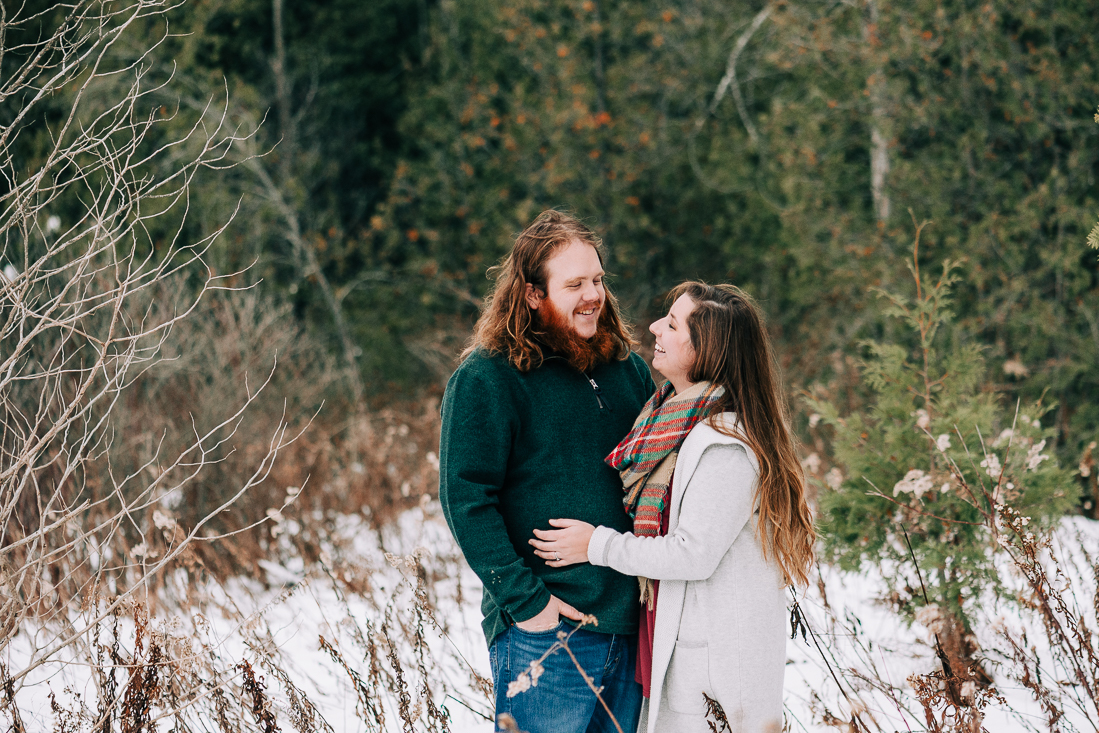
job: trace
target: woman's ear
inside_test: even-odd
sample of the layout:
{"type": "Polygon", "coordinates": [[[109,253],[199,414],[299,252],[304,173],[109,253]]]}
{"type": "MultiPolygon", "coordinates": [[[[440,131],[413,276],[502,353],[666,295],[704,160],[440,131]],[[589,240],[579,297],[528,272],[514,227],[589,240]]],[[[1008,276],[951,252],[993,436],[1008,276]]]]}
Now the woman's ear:
{"type": "Polygon", "coordinates": [[[535,288],[531,283],[525,283],[525,292],[527,303],[532,310],[537,310],[539,307],[544,294],[540,290],[535,288]]]}

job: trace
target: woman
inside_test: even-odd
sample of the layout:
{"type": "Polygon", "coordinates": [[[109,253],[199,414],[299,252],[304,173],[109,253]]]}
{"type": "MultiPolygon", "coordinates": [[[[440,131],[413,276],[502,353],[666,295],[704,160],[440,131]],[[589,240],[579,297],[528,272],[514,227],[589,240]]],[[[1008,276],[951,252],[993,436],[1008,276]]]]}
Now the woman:
{"type": "Polygon", "coordinates": [[[640,577],[644,602],[639,637],[638,676],[647,696],[639,727],[644,732],[708,731],[706,697],[717,701],[735,733],[758,733],[781,728],[785,652],[786,584],[806,584],[815,536],[804,490],[804,482],[761,315],[747,295],[733,286],[687,282],[674,290],[671,311],[649,328],[657,336],[653,364],[668,380],[648,402],[630,432],[606,461],[621,472],[626,492],[624,502],[635,523],[631,534],[568,519],[550,520],[555,530],[536,530],[531,545],[554,568],[587,561],[640,577]]]}

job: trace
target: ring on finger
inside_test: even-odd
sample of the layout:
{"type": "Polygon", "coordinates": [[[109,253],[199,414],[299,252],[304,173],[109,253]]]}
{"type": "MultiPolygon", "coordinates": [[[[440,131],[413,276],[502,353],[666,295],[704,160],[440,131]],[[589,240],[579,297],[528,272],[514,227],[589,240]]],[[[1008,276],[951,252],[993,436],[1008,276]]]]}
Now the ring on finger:
{"type": "Polygon", "coordinates": [[[559,552],[555,551],[554,554],[554,559],[559,562],[561,559],[559,552]]]}

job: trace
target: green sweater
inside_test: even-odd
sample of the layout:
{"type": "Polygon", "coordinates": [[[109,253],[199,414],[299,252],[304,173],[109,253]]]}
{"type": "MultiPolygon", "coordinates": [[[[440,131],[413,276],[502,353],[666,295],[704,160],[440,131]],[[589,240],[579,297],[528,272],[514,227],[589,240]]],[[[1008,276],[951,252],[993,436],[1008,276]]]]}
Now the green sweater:
{"type": "Polygon", "coordinates": [[[636,578],[586,563],[553,569],[534,554],[529,542],[535,528],[550,529],[550,518],[572,518],[626,532],[633,526],[622,505],[623,491],[619,475],[603,461],[627,433],[655,386],[645,362],[636,354],[595,368],[590,374],[600,390],[598,395],[588,378],[559,357],[550,357],[538,368],[522,374],[502,356],[476,352],[466,359],[449,380],[443,400],[440,452],[440,499],[448,523],[469,564],[483,582],[483,627],[489,646],[511,623],[529,620],[545,608],[551,594],[598,619],[598,633],[633,633],[638,627],[638,590],[636,578]]]}

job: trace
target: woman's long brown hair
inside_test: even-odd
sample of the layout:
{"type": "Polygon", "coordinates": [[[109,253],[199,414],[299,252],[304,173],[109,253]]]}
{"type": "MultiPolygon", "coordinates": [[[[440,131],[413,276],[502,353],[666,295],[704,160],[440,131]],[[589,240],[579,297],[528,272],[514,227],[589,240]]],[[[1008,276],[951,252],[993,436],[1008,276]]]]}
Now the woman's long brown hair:
{"type": "MultiPolygon", "coordinates": [[[[502,353],[517,370],[524,372],[540,366],[545,356],[536,334],[537,325],[526,299],[526,287],[528,283],[544,293],[547,289],[546,263],[559,248],[576,240],[594,247],[603,263],[602,242],[593,231],[577,218],[558,210],[548,210],[541,213],[530,226],[518,235],[511,252],[489,272],[496,277],[492,293],[487,298],[470,343],[461,355],[463,360],[479,348],[491,353],[502,353]]],[[[608,332],[616,343],[615,356],[619,359],[627,358],[634,343],[631,333],[618,314],[617,301],[605,283],[606,300],[599,319],[599,329],[608,332]]]]}
{"type": "Polygon", "coordinates": [[[688,331],[697,358],[688,377],[691,382],[710,381],[724,386],[726,392],[713,409],[711,417],[725,411],[737,413],[739,426],[713,425],[715,429],[743,441],[752,449],[759,463],[759,476],[756,498],[759,514],[757,531],[765,560],[774,557],[781,568],[786,582],[805,586],[813,559],[816,534],[806,498],[804,474],[790,427],[787,402],[783,396],[771,345],[759,310],[748,294],[730,284],[710,285],[699,282],[686,282],[674,289],[670,296],[673,301],[685,293],[695,305],[687,319],[688,331]]]}

